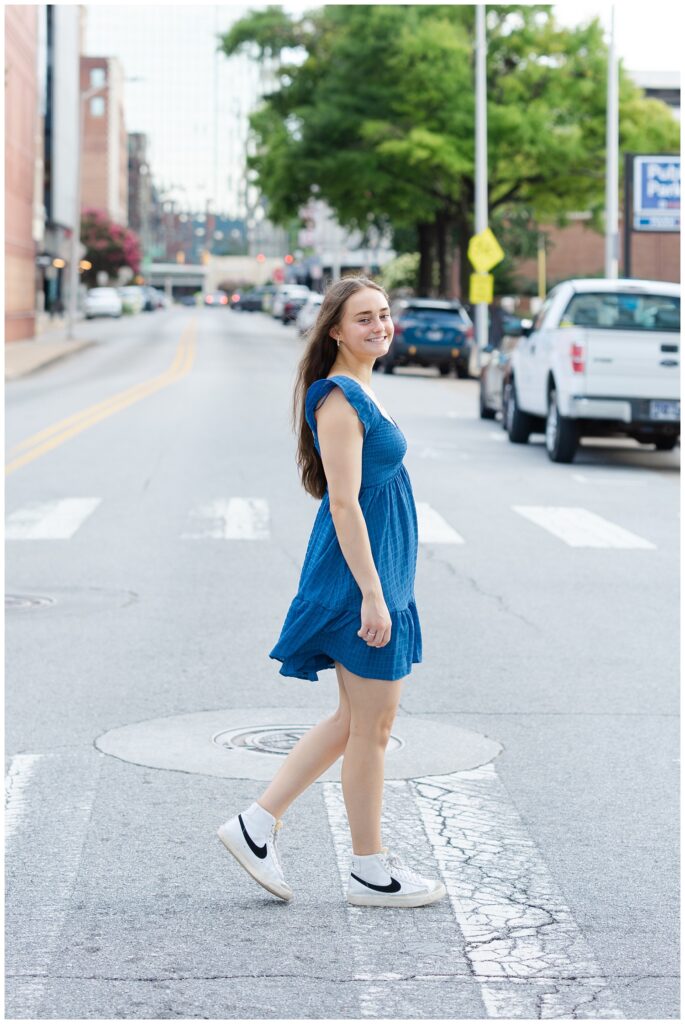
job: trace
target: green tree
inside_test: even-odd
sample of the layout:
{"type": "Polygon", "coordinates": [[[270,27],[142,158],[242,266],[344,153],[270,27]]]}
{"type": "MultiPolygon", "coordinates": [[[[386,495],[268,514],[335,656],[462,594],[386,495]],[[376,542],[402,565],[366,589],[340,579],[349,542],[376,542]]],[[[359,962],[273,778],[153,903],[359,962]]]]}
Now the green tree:
{"type": "MultiPolygon", "coordinates": [[[[249,14],[234,25],[221,44],[226,56],[246,49],[258,58],[278,59],[279,84],[250,120],[257,153],[248,162],[270,204],[270,217],[284,224],[309,197],[314,184],[345,227],[392,227],[405,241],[413,231],[420,256],[417,285],[422,292],[448,293],[451,252],[459,250],[462,295],[466,294],[470,269],[465,252],[474,229],[474,7],[457,5],[330,5],[293,19],[275,6],[249,14]]],[[[494,5],[487,13],[488,61],[489,206],[492,224],[519,225],[522,210],[534,237],[539,222],[562,222],[569,212],[588,209],[598,227],[604,202],[605,119],[607,53],[599,20],[571,29],[557,26],[550,5],[494,5]]],[[[678,151],[678,124],[664,105],[647,99],[621,70],[620,79],[621,145],[623,149],[678,151]]]]}

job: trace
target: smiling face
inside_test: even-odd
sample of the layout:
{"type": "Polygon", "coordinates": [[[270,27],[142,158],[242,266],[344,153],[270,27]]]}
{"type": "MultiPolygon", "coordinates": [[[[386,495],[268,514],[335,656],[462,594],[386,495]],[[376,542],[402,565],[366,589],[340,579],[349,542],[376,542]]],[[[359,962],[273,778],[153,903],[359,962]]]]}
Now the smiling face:
{"type": "Polygon", "coordinates": [[[331,332],[333,337],[340,340],[340,352],[345,351],[355,358],[365,360],[385,355],[392,339],[394,330],[387,301],[383,293],[373,288],[365,287],[354,292],[346,301],[341,319],[338,324],[331,332]]]}

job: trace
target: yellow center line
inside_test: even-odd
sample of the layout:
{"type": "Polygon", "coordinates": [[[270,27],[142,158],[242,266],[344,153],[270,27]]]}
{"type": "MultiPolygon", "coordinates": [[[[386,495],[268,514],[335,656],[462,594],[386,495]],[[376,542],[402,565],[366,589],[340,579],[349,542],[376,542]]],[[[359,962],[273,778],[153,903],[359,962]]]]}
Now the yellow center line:
{"type": "Polygon", "coordinates": [[[191,369],[194,361],[196,346],[196,323],[192,322],[181,336],[171,366],[160,375],[129,388],[66,418],[21,442],[13,448],[10,454],[29,448],[26,452],[6,464],[5,471],[6,476],[63,443],[88,428],[142,399],[183,378],[191,369]]]}

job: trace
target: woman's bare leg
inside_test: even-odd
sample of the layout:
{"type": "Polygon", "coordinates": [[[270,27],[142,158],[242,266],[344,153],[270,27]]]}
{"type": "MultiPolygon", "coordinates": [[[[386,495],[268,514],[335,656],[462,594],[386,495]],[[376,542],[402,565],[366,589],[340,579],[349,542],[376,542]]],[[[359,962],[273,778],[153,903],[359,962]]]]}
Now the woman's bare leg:
{"type": "Polygon", "coordinates": [[[276,818],[281,817],[294,800],[344,753],[348,741],[350,724],[350,706],[340,673],[341,666],[336,662],[339,690],[339,706],[331,716],[313,726],[298,742],[290,752],[263,794],[256,801],[276,818]]]}
{"type": "Polygon", "coordinates": [[[381,818],[383,794],[385,752],[400,699],[403,680],[389,681],[360,677],[340,666],[344,685],[350,705],[350,731],[342,765],[342,787],[350,829],[354,854],[360,856],[378,853],[381,849],[381,818]]]}

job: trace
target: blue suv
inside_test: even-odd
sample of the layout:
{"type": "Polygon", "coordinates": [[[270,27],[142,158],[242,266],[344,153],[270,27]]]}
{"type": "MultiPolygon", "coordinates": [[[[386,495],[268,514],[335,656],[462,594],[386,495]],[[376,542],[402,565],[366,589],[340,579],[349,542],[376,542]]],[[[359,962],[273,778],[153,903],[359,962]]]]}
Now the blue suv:
{"type": "Polygon", "coordinates": [[[469,354],[473,340],[473,325],[460,301],[423,298],[402,298],[391,303],[391,315],[394,326],[394,337],[387,354],[375,362],[374,369],[382,369],[386,373],[392,373],[396,366],[417,365],[427,367],[436,365],[441,375],[448,375],[453,368],[459,378],[468,377],[469,354]]]}

